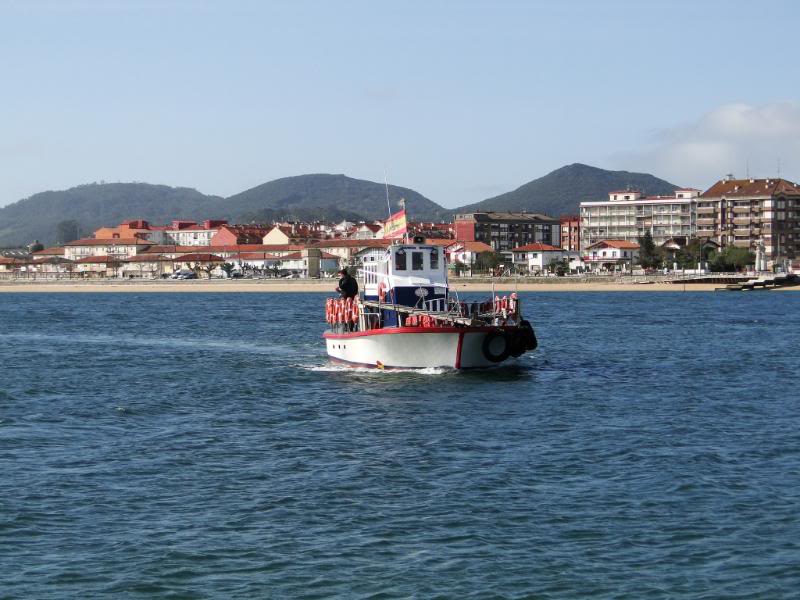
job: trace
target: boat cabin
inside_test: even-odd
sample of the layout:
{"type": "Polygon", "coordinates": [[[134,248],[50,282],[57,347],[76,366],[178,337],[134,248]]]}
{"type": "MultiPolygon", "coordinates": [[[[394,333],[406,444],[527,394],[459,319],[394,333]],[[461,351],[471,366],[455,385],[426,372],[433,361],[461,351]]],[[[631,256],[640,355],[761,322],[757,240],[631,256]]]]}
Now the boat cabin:
{"type": "MultiPolygon", "coordinates": [[[[363,265],[364,288],[364,299],[392,305],[400,305],[436,311],[447,310],[447,267],[443,247],[425,244],[424,239],[416,238],[413,243],[400,243],[389,246],[382,255],[363,265]]],[[[386,310],[383,315],[384,327],[396,324],[397,315],[396,311],[386,310]]]]}

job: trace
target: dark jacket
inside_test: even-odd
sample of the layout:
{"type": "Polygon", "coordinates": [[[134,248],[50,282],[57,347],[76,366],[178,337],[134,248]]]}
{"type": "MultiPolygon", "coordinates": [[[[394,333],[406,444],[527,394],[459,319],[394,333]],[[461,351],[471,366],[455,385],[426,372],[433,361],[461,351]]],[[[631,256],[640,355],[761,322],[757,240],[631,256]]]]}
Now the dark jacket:
{"type": "Polygon", "coordinates": [[[358,295],[358,284],[355,278],[354,278],[347,273],[340,278],[338,285],[338,290],[343,298],[350,298],[358,295]]]}

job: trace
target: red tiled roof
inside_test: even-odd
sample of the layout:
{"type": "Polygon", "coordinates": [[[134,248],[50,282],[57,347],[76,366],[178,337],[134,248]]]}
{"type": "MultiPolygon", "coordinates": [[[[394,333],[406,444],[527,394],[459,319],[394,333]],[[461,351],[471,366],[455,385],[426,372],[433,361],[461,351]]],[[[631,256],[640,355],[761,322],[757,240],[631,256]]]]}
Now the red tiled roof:
{"type": "Polygon", "coordinates": [[[0,264],[11,265],[17,265],[28,264],[28,261],[21,259],[9,257],[0,256],[0,264]]]}
{"type": "Polygon", "coordinates": [[[512,249],[512,252],[540,251],[543,252],[552,251],[556,251],[560,252],[564,249],[541,243],[534,243],[512,249]]]}
{"type": "Polygon", "coordinates": [[[290,244],[275,244],[271,245],[255,244],[236,244],[238,245],[201,246],[152,245],[148,248],[141,251],[143,253],[188,253],[207,252],[211,253],[218,252],[231,252],[235,253],[242,252],[277,252],[298,251],[306,248],[306,245],[290,244]]]}
{"type": "Polygon", "coordinates": [[[123,262],[133,263],[148,262],[171,262],[174,260],[172,258],[168,258],[160,254],[140,254],[123,259],[123,262]]]}
{"type": "Polygon", "coordinates": [[[152,242],[145,241],[137,238],[118,238],[106,239],[84,238],[67,243],[66,246],[92,246],[123,245],[152,245],[152,242]]]}
{"type": "Polygon", "coordinates": [[[201,262],[226,262],[225,259],[213,254],[207,253],[191,253],[189,254],[183,255],[175,258],[174,261],[186,262],[190,261],[201,262]]]}
{"type": "Polygon", "coordinates": [[[100,264],[117,263],[121,262],[126,259],[121,258],[106,256],[90,256],[82,258],[76,259],[73,261],[78,264],[100,264]]]}
{"type": "Polygon", "coordinates": [[[32,253],[33,256],[62,256],[66,253],[64,247],[50,247],[52,248],[47,248],[32,253]]]}
{"type": "Polygon", "coordinates": [[[464,251],[472,252],[474,253],[491,252],[492,250],[491,246],[479,241],[456,241],[450,240],[450,244],[448,244],[448,247],[454,247],[461,246],[464,251]]]}
{"type": "Polygon", "coordinates": [[[800,194],[800,186],[783,179],[733,179],[731,180],[722,180],[717,183],[700,195],[700,198],[712,198],[724,196],[729,197],[774,196],[782,193],[787,194],[796,195],[800,194]]]}
{"type": "Polygon", "coordinates": [[[621,249],[626,249],[637,250],[641,247],[637,243],[631,242],[624,240],[601,240],[587,247],[590,248],[597,246],[603,245],[614,248],[621,249]]]}
{"type": "Polygon", "coordinates": [[[279,256],[265,252],[254,252],[244,252],[237,254],[235,258],[239,259],[248,260],[280,260],[285,257],[279,256]]]}
{"type": "MultiPolygon", "coordinates": [[[[302,252],[293,252],[295,253],[288,254],[278,258],[286,260],[296,260],[302,258],[302,252]]],[[[326,259],[339,259],[339,257],[335,255],[322,251],[321,254],[321,258],[326,259]]]]}
{"type": "Polygon", "coordinates": [[[333,240],[322,240],[316,241],[309,245],[309,247],[324,248],[335,248],[382,247],[387,247],[391,244],[391,240],[387,239],[337,239],[333,240]]]}

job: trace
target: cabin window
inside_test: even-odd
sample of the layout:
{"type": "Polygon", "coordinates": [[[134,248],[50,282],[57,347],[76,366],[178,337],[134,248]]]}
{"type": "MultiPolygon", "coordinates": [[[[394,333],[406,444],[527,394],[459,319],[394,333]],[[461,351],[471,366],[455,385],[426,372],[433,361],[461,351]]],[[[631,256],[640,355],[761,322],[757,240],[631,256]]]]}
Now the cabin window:
{"type": "Polygon", "coordinates": [[[406,253],[403,251],[398,251],[395,255],[395,270],[402,271],[406,270],[406,253]]]}
{"type": "Polygon", "coordinates": [[[424,254],[421,252],[415,252],[410,253],[412,254],[412,270],[418,271],[420,270],[424,270],[424,254]]]}
{"type": "Polygon", "coordinates": [[[439,250],[436,248],[431,251],[430,258],[430,266],[432,270],[439,269],[439,250]]]}

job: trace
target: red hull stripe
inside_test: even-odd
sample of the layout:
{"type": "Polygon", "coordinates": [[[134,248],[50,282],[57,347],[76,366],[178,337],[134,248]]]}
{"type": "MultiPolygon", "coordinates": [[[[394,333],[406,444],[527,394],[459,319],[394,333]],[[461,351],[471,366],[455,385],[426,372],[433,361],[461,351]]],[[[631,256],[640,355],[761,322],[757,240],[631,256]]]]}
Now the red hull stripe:
{"type": "Polygon", "coordinates": [[[378,329],[359,332],[336,333],[329,331],[324,332],[323,337],[327,339],[348,339],[371,336],[395,334],[432,334],[455,333],[463,334],[470,333],[487,333],[494,330],[508,330],[515,329],[515,326],[488,326],[484,327],[471,327],[467,328],[457,327],[439,327],[435,328],[415,327],[391,327],[384,329],[378,329]]]}
{"type": "Polygon", "coordinates": [[[458,340],[456,356],[455,365],[456,370],[461,368],[461,360],[462,350],[464,337],[464,333],[463,331],[459,333],[458,340]]]}

